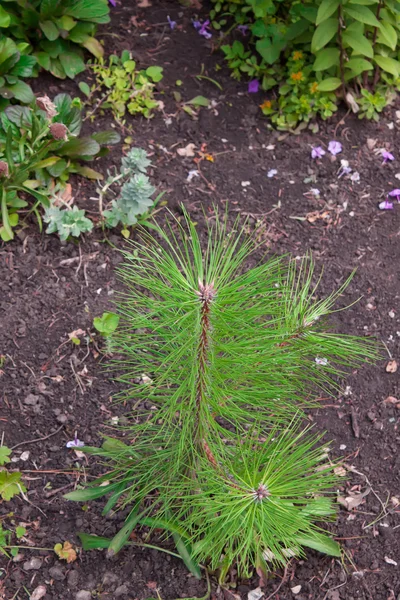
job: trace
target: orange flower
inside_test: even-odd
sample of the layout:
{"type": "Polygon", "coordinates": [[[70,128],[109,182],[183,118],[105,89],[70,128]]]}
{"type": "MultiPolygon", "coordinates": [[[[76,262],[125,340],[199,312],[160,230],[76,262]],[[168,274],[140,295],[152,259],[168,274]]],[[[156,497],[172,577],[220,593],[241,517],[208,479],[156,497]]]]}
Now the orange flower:
{"type": "Polygon", "coordinates": [[[293,54],[293,60],[295,60],[295,61],[303,59],[303,53],[300,51],[295,51],[293,54]]]}
{"type": "Polygon", "coordinates": [[[214,157],[210,154],[205,154],[205,159],[211,162],[214,162],[214,157]]]}
{"type": "Polygon", "coordinates": [[[319,83],[315,82],[311,84],[310,88],[310,92],[314,94],[315,93],[318,91],[318,84],[319,83]]]}
{"type": "Polygon", "coordinates": [[[303,75],[302,71],[300,71],[296,73],[292,73],[290,76],[293,81],[301,81],[303,79],[303,75]]]}
{"type": "Polygon", "coordinates": [[[272,108],[272,102],[270,100],[266,100],[260,105],[259,105],[262,110],[266,109],[267,110],[272,108]]]}

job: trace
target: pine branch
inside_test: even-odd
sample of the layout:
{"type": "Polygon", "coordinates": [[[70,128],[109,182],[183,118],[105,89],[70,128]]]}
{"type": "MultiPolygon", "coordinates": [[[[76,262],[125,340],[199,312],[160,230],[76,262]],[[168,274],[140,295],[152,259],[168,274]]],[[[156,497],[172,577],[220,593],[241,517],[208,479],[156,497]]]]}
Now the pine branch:
{"type": "MultiPolygon", "coordinates": [[[[325,454],[317,447],[318,437],[301,430],[299,420],[304,408],[312,405],[311,397],[319,390],[331,392],[338,388],[338,377],[349,368],[376,358],[376,346],[368,340],[325,332],[325,323],[352,276],[338,291],[323,299],[316,299],[318,284],[313,285],[314,269],[311,258],[299,263],[286,257],[273,259],[246,270],[246,261],[257,246],[236,223],[229,233],[226,219],[209,226],[204,252],[195,227],[185,212],[184,227],[174,219],[162,228],[152,224],[153,236],[142,230],[140,241],[134,241],[119,272],[126,289],[117,300],[121,323],[112,340],[114,367],[125,390],[119,398],[132,406],[132,419],[123,429],[130,446],[109,439],[96,453],[106,458],[112,469],[96,483],[113,482],[104,487],[103,494],[113,493],[105,508],[152,503],[155,517],[168,520],[172,513],[193,543],[193,555],[217,569],[223,554],[229,562],[237,562],[240,573],[247,573],[252,564],[283,563],[307,546],[334,554],[339,552],[337,544],[325,536],[313,522],[325,520],[335,514],[329,499],[321,496],[337,481],[325,454]]],[[[73,499],[82,499],[82,492],[68,495],[73,499]]]]}

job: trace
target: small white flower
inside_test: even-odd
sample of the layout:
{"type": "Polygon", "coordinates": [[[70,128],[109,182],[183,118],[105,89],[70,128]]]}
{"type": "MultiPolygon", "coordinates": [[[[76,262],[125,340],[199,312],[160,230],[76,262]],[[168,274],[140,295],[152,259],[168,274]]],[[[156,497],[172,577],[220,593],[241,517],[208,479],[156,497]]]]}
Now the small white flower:
{"type": "Polygon", "coordinates": [[[357,172],[353,172],[349,179],[353,182],[360,182],[360,176],[359,172],[355,171],[357,172]]]}
{"type": "Polygon", "coordinates": [[[320,195],[320,190],[316,188],[312,188],[311,187],[310,192],[314,197],[319,197],[320,195]]]}
{"type": "Polygon", "coordinates": [[[199,177],[199,173],[198,170],[190,170],[186,179],[186,181],[191,182],[194,177],[199,177]]]}
{"type": "Polygon", "coordinates": [[[320,365],[325,366],[328,364],[328,360],[326,358],[322,358],[316,357],[315,360],[316,364],[320,365]]]}
{"type": "Polygon", "coordinates": [[[75,433],[75,439],[66,443],[66,447],[69,448],[78,448],[83,447],[85,446],[85,442],[82,441],[77,438],[75,433]]]}
{"type": "Polygon", "coordinates": [[[267,174],[268,179],[269,178],[273,178],[276,174],[277,176],[278,171],[275,169],[271,169],[267,174]]]}

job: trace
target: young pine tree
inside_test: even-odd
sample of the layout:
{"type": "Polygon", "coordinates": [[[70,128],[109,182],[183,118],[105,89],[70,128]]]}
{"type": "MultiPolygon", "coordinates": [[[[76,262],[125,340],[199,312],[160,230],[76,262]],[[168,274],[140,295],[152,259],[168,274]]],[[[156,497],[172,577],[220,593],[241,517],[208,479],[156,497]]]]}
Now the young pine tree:
{"type": "Polygon", "coordinates": [[[324,394],[337,388],[337,377],[348,368],[375,358],[375,347],[369,340],[326,332],[326,320],[349,281],[326,299],[316,299],[311,258],[298,262],[282,256],[245,267],[257,244],[236,225],[228,232],[226,219],[209,226],[204,250],[195,227],[185,213],[183,226],[175,219],[161,227],[152,224],[153,236],[142,230],[141,239],[132,243],[119,272],[126,289],[117,302],[120,324],[111,341],[115,368],[123,374],[118,377],[124,390],[120,397],[131,407],[131,421],[124,429],[125,443],[107,438],[102,448],[89,450],[106,458],[110,470],[91,488],[66,495],[76,501],[111,494],[104,511],[132,507],[124,527],[111,543],[111,551],[119,550],[138,521],[147,524],[162,523],[182,536],[190,545],[192,557],[216,570],[236,563],[240,575],[247,575],[254,564],[263,570],[301,554],[305,545],[338,556],[340,549],[317,524],[336,514],[329,495],[336,481],[326,450],[317,444],[320,437],[300,427],[304,408],[313,406],[312,398],[320,389],[324,394]]]}

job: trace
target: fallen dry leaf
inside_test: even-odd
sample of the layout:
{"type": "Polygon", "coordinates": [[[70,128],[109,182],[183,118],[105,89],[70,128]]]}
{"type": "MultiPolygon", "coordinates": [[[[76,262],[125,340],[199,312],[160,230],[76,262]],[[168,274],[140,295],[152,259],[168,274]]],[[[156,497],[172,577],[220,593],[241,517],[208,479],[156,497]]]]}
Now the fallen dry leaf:
{"type": "Polygon", "coordinates": [[[341,466],[337,466],[339,467],[334,468],[334,471],[335,475],[342,477],[346,476],[346,469],[343,467],[341,466]]]}
{"type": "Polygon", "coordinates": [[[177,154],[182,157],[193,157],[195,156],[194,147],[195,149],[195,144],[191,143],[189,143],[186,147],[177,149],[177,154]]]}
{"type": "Polygon", "coordinates": [[[394,373],[397,371],[398,367],[398,365],[396,361],[394,360],[390,360],[386,366],[386,372],[390,373],[394,373]]]}
{"type": "Polygon", "coordinates": [[[349,492],[348,497],[338,496],[337,501],[349,511],[355,508],[361,504],[363,500],[370,492],[372,488],[367,488],[364,492],[360,493],[349,492]]]}
{"type": "Polygon", "coordinates": [[[383,402],[383,404],[396,404],[400,401],[398,399],[393,396],[388,396],[383,402]]]}
{"type": "Polygon", "coordinates": [[[61,560],[65,560],[69,563],[73,562],[77,559],[77,555],[71,543],[66,540],[63,545],[59,543],[54,546],[54,551],[61,560]]]}

